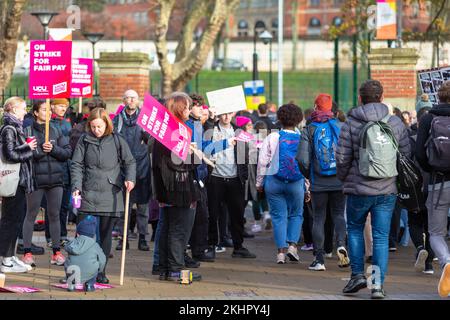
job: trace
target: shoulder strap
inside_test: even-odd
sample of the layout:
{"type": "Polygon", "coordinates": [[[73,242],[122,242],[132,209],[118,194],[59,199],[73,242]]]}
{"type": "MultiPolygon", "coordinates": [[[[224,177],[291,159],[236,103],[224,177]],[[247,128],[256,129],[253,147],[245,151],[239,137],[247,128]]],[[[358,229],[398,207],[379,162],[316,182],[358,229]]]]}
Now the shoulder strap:
{"type": "Polygon", "coordinates": [[[123,161],[122,156],[122,150],[118,135],[114,133],[112,133],[114,141],[118,155],[118,160],[121,165],[123,161]]]}
{"type": "Polygon", "coordinates": [[[119,134],[123,126],[123,116],[121,111],[118,115],[118,124],[117,131],[119,134]]]}

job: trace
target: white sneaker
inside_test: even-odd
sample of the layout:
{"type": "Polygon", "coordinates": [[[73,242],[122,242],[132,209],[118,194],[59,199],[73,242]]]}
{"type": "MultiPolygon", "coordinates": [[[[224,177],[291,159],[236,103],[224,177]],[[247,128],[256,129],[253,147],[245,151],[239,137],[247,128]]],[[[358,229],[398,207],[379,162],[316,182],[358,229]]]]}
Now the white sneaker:
{"type": "Polygon", "coordinates": [[[33,270],[33,267],[31,265],[27,264],[26,264],[17,257],[16,256],[12,256],[14,257],[11,257],[11,260],[16,264],[26,268],[27,270],[27,272],[33,270]]]}
{"type": "Polygon", "coordinates": [[[25,267],[18,264],[11,258],[4,258],[2,263],[1,266],[0,271],[3,273],[24,273],[28,272],[28,269],[25,267]]]}
{"type": "Polygon", "coordinates": [[[222,253],[226,251],[226,248],[221,246],[215,246],[215,252],[218,253],[222,253]]]}
{"type": "Polygon", "coordinates": [[[256,223],[252,225],[251,229],[252,233],[256,233],[261,232],[262,229],[260,224],[259,226],[259,224],[255,222],[256,223]]]}
{"type": "Polygon", "coordinates": [[[288,248],[287,256],[289,257],[290,261],[293,261],[298,262],[300,260],[299,257],[297,248],[294,246],[290,245],[288,248]]]}
{"type": "Polygon", "coordinates": [[[283,253],[278,253],[277,256],[277,264],[285,264],[286,262],[286,255],[283,253]]]}
{"type": "Polygon", "coordinates": [[[332,253],[325,253],[324,256],[326,258],[331,259],[333,255],[332,253]]]}
{"type": "Polygon", "coordinates": [[[326,270],[325,265],[318,261],[319,260],[314,260],[310,266],[308,268],[309,270],[318,271],[324,271],[326,270]]]}
{"type": "Polygon", "coordinates": [[[340,268],[344,268],[349,266],[350,264],[350,262],[347,251],[345,248],[345,247],[342,246],[337,248],[337,254],[339,261],[338,265],[340,268]]]}
{"type": "Polygon", "coordinates": [[[426,260],[428,257],[428,251],[424,249],[421,249],[418,253],[416,259],[415,265],[414,266],[416,271],[420,272],[425,270],[425,264],[426,260]]]}

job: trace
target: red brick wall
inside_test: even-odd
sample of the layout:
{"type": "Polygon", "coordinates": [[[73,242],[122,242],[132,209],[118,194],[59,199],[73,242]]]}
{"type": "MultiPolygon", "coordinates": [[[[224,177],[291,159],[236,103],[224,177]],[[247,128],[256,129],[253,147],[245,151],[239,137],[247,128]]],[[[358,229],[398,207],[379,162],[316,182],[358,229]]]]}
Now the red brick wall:
{"type": "Polygon", "coordinates": [[[371,77],[372,79],[380,81],[383,86],[384,90],[384,96],[387,98],[401,97],[404,98],[416,98],[417,75],[415,70],[371,70],[371,77]]]}
{"type": "Polygon", "coordinates": [[[133,89],[138,93],[140,97],[143,97],[146,92],[149,92],[150,86],[150,80],[148,75],[130,74],[108,74],[100,73],[100,92],[102,99],[107,100],[122,99],[124,92],[129,89],[133,89]]]}

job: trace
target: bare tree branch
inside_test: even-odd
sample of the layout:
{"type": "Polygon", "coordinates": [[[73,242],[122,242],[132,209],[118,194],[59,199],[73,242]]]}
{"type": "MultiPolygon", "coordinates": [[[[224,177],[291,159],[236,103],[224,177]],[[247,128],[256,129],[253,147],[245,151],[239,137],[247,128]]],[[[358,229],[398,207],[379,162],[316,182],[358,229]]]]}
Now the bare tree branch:
{"type": "Polygon", "coordinates": [[[435,23],[441,14],[444,8],[447,1],[450,1],[448,0],[442,0],[440,7],[432,21],[427,28],[426,33],[427,35],[431,31],[435,23]]]}

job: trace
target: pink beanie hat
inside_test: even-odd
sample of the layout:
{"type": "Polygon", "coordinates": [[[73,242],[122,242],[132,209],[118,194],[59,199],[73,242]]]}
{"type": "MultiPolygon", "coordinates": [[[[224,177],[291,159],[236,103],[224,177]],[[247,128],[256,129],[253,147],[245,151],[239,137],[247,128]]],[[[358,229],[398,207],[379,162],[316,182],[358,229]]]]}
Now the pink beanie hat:
{"type": "Polygon", "coordinates": [[[251,122],[251,119],[247,117],[243,116],[237,116],[236,119],[236,124],[238,127],[242,127],[251,122]]]}

